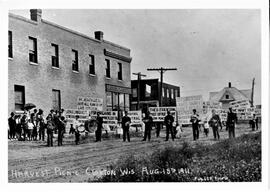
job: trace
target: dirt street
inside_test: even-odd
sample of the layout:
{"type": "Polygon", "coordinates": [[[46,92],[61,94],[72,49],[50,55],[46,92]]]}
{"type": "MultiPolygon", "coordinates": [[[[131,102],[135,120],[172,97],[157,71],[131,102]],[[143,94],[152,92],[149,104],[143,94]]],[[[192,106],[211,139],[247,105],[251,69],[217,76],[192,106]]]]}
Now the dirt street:
{"type": "MultiPolygon", "coordinates": [[[[59,147],[57,145],[57,138],[55,134],[54,147],[46,147],[46,141],[8,141],[8,155],[9,159],[8,163],[9,175],[8,173],[9,182],[33,182],[37,183],[44,182],[85,182],[94,178],[94,176],[98,176],[101,170],[104,169],[113,162],[117,161],[123,154],[133,153],[137,155],[141,154],[150,153],[160,147],[172,144],[175,145],[179,145],[184,141],[195,143],[192,139],[192,132],[191,128],[183,128],[184,133],[182,139],[177,139],[173,142],[170,140],[165,143],[165,130],[161,130],[161,137],[157,138],[155,136],[155,130],[152,130],[152,142],[143,142],[141,137],[131,137],[131,143],[124,142],[119,138],[113,137],[101,140],[103,142],[94,143],[94,136],[89,136],[79,145],[74,145],[74,135],[66,135],[64,139],[63,146],[59,147]]],[[[200,140],[195,142],[201,142],[207,144],[218,142],[214,141],[211,128],[208,138],[204,136],[203,132],[200,132],[200,140]]],[[[239,125],[236,130],[236,136],[238,136],[251,131],[248,125],[239,125]]],[[[224,129],[220,134],[222,139],[228,138],[228,133],[224,129]]],[[[107,172],[102,172],[103,174],[107,172]]]]}

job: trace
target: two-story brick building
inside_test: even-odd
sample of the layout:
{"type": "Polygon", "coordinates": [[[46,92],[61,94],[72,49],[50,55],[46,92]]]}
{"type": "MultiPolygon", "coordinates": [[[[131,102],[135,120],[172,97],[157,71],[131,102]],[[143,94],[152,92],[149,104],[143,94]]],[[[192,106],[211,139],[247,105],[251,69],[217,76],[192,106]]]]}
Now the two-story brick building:
{"type": "Polygon", "coordinates": [[[8,47],[9,51],[8,60],[8,93],[9,101],[8,108],[9,112],[23,110],[25,103],[34,103],[39,108],[43,109],[46,114],[51,109],[58,109],[62,108],[76,109],[77,105],[77,99],[79,96],[86,97],[103,98],[103,102],[104,110],[129,110],[129,94],[131,94],[130,65],[132,59],[130,56],[130,49],[126,48],[103,39],[103,32],[99,31],[95,32],[94,38],[88,36],[48,21],[42,19],[42,10],[33,8],[30,12],[30,19],[25,18],[14,14],[9,14],[9,29],[8,33],[9,43],[8,47]]]}
{"type": "MultiPolygon", "coordinates": [[[[139,109],[142,109],[144,113],[148,108],[149,107],[158,107],[160,102],[159,103],[159,98],[163,99],[162,100],[162,105],[165,106],[176,106],[176,97],[180,97],[180,88],[177,86],[166,83],[162,83],[162,94],[160,98],[160,88],[161,88],[160,84],[161,84],[158,79],[143,79],[141,80],[140,81],[140,94],[139,109]]],[[[138,80],[132,80],[131,83],[132,92],[131,103],[131,109],[134,110],[138,108],[138,80]]]]}

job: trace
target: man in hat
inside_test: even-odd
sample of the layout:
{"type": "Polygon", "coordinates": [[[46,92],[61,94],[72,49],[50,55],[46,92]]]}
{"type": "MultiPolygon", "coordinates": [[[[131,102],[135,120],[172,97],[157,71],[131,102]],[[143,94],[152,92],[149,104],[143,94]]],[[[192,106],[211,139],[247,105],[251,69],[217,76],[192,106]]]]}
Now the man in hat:
{"type": "Polygon", "coordinates": [[[237,122],[237,117],[236,113],[233,113],[232,109],[230,106],[229,111],[227,115],[227,119],[226,124],[228,130],[229,138],[235,138],[235,125],[237,122]]]}
{"type": "Polygon", "coordinates": [[[171,134],[172,139],[174,142],[174,138],[173,125],[174,119],[172,115],[171,116],[170,111],[167,111],[167,115],[165,117],[164,123],[166,127],[166,140],[164,141],[168,141],[169,137],[170,132],[171,134]]]}
{"type": "Polygon", "coordinates": [[[99,141],[101,142],[102,131],[103,123],[103,119],[104,118],[100,117],[100,112],[97,112],[97,116],[96,120],[97,126],[97,130],[95,132],[96,138],[96,142],[100,142],[99,141]]]}
{"type": "Polygon", "coordinates": [[[222,126],[220,118],[218,114],[217,115],[214,108],[212,111],[212,116],[208,123],[209,123],[209,124],[212,128],[215,141],[217,137],[219,140],[220,138],[218,127],[220,126],[222,129],[222,126]]]}
{"type": "Polygon", "coordinates": [[[143,121],[145,125],[144,138],[142,141],[146,141],[147,137],[149,142],[151,138],[151,131],[152,127],[153,119],[150,115],[150,113],[151,112],[147,111],[145,116],[142,121],[143,121]]]}
{"type": "Polygon", "coordinates": [[[9,131],[9,138],[11,139],[15,139],[16,123],[15,116],[14,112],[11,112],[9,119],[8,117],[9,131]]]}
{"type": "Polygon", "coordinates": [[[199,116],[196,111],[196,109],[193,109],[193,115],[191,117],[190,121],[192,124],[193,135],[193,139],[195,140],[199,139],[199,123],[200,119],[199,121],[199,116]]]}
{"type": "Polygon", "coordinates": [[[131,118],[128,116],[128,112],[126,110],[125,112],[125,116],[122,117],[122,123],[123,135],[123,139],[124,143],[126,140],[126,136],[129,143],[130,142],[129,127],[131,122],[131,118]]]}
{"type": "Polygon", "coordinates": [[[78,118],[79,120],[79,115],[76,115],[75,120],[74,119],[73,123],[75,130],[75,144],[78,145],[80,140],[80,133],[78,127],[79,129],[80,124],[78,118]]]}
{"type": "Polygon", "coordinates": [[[55,127],[52,115],[50,114],[49,114],[46,119],[47,121],[47,145],[48,147],[53,146],[53,132],[55,127]]]}

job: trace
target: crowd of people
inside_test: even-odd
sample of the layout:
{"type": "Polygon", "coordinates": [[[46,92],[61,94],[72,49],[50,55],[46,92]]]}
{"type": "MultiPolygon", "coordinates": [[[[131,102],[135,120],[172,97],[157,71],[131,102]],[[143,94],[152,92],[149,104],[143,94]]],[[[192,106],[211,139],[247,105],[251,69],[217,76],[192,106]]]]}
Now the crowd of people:
{"type": "MultiPolygon", "coordinates": [[[[59,110],[61,111],[50,110],[50,113],[45,117],[42,109],[33,109],[33,113],[31,110],[25,110],[23,114],[16,114],[12,111],[8,120],[9,128],[8,136],[10,140],[18,139],[24,141],[28,140],[30,141],[45,140],[45,129],[47,134],[47,147],[53,146],[53,142],[54,134],[57,134],[57,140],[58,146],[63,145],[63,139],[67,123],[64,109],[59,110]]],[[[153,119],[148,110],[142,119],[144,126],[144,135],[142,141],[151,140],[151,131],[154,125],[156,128],[156,136],[159,137],[160,125],[165,125],[166,129],[166,137],[165,141],[169,140],[170,135],[173,142],[175,138],[181,138],[183,130],[168,110],[163,123],[154,124],[153,119]]],[[[220,139],[219,130],[222,130],[223,125],[219,116],[213,108],[212,113],[202,120],[195,109],[193,109],[193,113],[190,119],[191,124],[192,124],[193,140],[198,140],[201,127],[203,127],[205,136],[208,137],[210,127],[212,128],[214,139],[220,139]]],[[[72,123],[70,123],[70,129],[69,134],[75,134],[75,144],[78,145],[80,141],[81,132],[90,132],[90,127],[94,125],[88,121],[81,123],[79,120],[79,116],[77,115],[72,123]]],[[[235,127],[237,123],[237,116],[230,107],[227,115],[226,128],[228,131],[229,138],[235,138],[235,127]]],[[[129,132],[131,123],[131,119],[126,110],[121,120],[121,125],[123,137],[123,142],[127,141],[130,142],[130,134],[129,132]]],[[[97,116],[93,119],[91,121],[95,123],[95,132],[96,142],[101,142],[103,125],[103,119],[100,115],[100,112],[97,112],[97,116]]],[[[258,128],[258,119],[254,113],[252,120],[249,122],[253,131],[258,128]]]]}

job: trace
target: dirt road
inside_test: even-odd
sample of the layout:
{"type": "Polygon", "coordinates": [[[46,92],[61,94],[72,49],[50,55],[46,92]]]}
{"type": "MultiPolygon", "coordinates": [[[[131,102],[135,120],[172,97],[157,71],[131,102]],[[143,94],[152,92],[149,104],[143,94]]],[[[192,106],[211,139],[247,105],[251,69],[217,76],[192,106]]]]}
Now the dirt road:
{"type": "MultiPolygon", "coordinates": [[[[193,144],[191,128],[184,128],[183,138],[174,140],[174,142],[170,141],[164,142],[165,136],[164,130],[162,130],[160,139],[155,137],[154,131],[152,131],[152,142],[143,142],[141,137],[132,137],[130,143],[124,142],[119,138],[113,138],[105,139],[101,142],[95,143],[93,136],[87,138],[79,145],[74,145],[74,136],[66,136],[64,139],[63,146],[59,147],[58,148],[56,138],[55,136],[54,147],[46,147],[46,142],[38,141],[9,141],[8,146],[8,155],[9,159],[8,164],[9,173],[8,174],[9,182],[33,182],[37,183],[44,182],[85,182],[93,179],[93,178],[102,174],[110,174],[110,172],[105,172],[108,165],[118,160],[122,156],[126,154],[132,153],[137,155],[151,153],[158,148],[170,145],[181,145],[182,141],[187,141],[193,144]]],[[[218,142],[213,140],[212,130],[207,139],[201,131],[200,138],[197,142],[201,142],[207,144],[218,142]]],[[[238,136],[251,131],[248,125],[240,125],[236,130],[236,136],[238,136]]],[[[225,130],[220,133],[222,139],[228,138],[228,134],[225,130]]]]}

